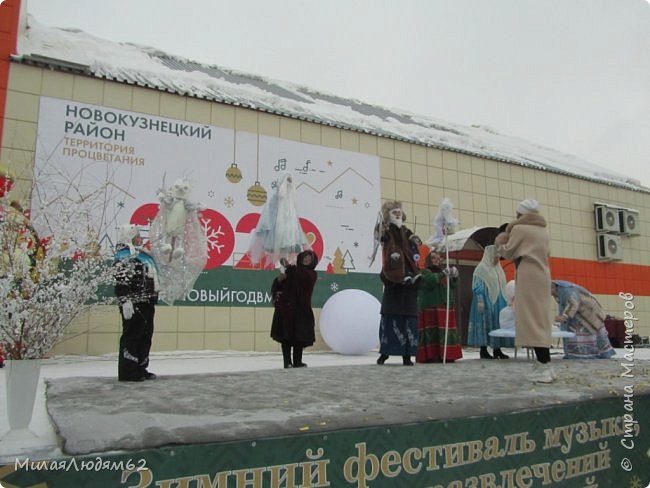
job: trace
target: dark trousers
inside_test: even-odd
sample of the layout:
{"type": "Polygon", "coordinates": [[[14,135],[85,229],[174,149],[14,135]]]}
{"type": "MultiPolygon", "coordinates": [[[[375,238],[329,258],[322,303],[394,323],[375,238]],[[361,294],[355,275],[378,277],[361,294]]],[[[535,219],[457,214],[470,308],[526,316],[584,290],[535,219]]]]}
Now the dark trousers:
{"type": "MultiPolygon", "coordinates": [[[[132,317],[127,320],[122,316],[122,334],[120,338],[120,346],[118,362],[118,379],[123,380],[130,380],[143,377],[145,371],[149,363],[149,354],[151,347],[154,325],[155,305],[150,303],[134,303],[134,313],[132,317]]],[[[119,311],[122,313],[121,306],[119,311]]]]}
{"type": "Polygon", "coordinates": [[[290,365],[298,367],[302,364],[303,346],[293,346],[293,362],[292,359],[292,346],[286,343],[282,343],[282,349],[284,365],[286,367],[290,365]]]}
{"type": "Polygon", "coordinates": [[[550,356],[550,349],[546,347],[534,347],[534,351],[538,362],[542,363],[543,364],[549,363],[551,359],[550,356]]]}

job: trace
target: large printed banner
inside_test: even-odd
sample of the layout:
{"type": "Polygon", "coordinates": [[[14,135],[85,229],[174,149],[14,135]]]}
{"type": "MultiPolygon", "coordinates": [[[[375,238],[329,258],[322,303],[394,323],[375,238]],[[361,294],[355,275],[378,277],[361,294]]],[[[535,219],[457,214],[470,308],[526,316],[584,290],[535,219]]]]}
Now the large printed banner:
{"type": "Polygon", "coordinates": [[[380,205],[380,170],[379,157],[249,133],[64,100],[41,97],[35,164],[35,178],[40,188],[32,202],[32,210],[45,207],[53,215],[62,213],[63,204],[74,198],[90,208],[86,211],[101,230],[100,243],[104,249],[110,249],[115,242],[118,227],[127,221],[147,227],[158,212],[157,196],[160,189],[169,187],[180,177],[187,177],[193,186],[190,200],[204,205],[200,220],[208,241],[209,260],[196,288],[185,299],[185,304],[250,306],[256,301],[268,305],[268,289],[272,277],[267,276],[276,263],[270,263],[261,270],[252,266],[246,255],[252,231],[256,226],[263,205],[272,194],[279,178],[285,172],[292,174],[296,191],[297,207],[303,229],[320,260],[317,270],[336,277],[328,280],[327,288],[316,292],[323,297],[344,288],[351,288],[349,278],[356,274],[355,285],[376,295],[379,260],[371,265],[369,257],[373,247],[373,228],[380,205]],[[239,270],[263,274],[238,274],[239,270]]]}
{"type": "Polygon", "coordinates": [[[20,458],[0,469],[0,484],[17,487],[44,486],[51,488],[81,486],[154,488],[322,488],[326,487],[387,488],[476,488],[589,487],[644,488],[650,483],[649,436],[646,427],[650,421],[650,398],[647,394],[630,399],[611,398],[536,410],[492,416],[436,420],[424,423],[306,434],[286,437],[199,445],[178,445],[151,450],[51,460],[20,458]]]}

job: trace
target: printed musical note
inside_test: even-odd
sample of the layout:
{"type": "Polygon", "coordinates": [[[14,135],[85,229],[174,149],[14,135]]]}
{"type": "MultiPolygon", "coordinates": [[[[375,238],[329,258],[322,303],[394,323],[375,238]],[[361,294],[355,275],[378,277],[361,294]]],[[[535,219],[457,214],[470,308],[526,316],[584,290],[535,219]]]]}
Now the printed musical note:
{"type": "Polygon", "coordinates": [[[284,171],[286,170],[287,162],[286,158],[280,158],[282,159],[278,159],[277,164],[273,167],[274,171],[278,172],[280,171],[284,171]]]}

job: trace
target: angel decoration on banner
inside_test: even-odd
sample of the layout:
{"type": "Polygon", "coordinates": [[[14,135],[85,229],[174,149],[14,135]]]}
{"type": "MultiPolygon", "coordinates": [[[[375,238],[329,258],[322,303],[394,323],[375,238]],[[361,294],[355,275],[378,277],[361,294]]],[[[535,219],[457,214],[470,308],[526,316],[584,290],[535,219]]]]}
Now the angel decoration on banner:
{"type": "Polygon", "coordinates": [[[311,249],[309,242],[301,227],[296,206],[295,188],[293,182],[293,178],[290,173],[283,173],[279,179],[276,187],[270,198],[262,209],[261,216],[252,234],[249,251],[252,264],[282,262],[293,263],[300,252],[311,249]]]}
{"type": "Polygon", "coordinates": [[[193,202],[189,199],[192,187],[188,179],[179,177],[170,188],[163,188],[159,190],[157,196],[160,203],[159,211],[151,224],[150,235],[153,255],[159,268],[160,288],[160,299],[169,304],[183,297],[193,286],[200,273],[205,267],[208,257],[207,239],[199,218],[199,211],[203,209],[199,203],[193,202]]]}

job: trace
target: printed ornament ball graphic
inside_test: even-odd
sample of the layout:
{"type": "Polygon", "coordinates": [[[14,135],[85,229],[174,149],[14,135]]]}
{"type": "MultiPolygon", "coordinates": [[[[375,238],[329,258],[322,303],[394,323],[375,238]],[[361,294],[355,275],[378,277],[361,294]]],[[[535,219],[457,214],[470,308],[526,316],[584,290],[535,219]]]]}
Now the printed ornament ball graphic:
{"type": "Polygon", "coordinates": [[[240,169],[238,168],[236,163],[232,163],[230,167],[226,170],[225,176],[228,181],[235,184],[240,182],[242,178],[242,174],[240,169]]]}
{"type": "Polygon", "coordinates": [[[266,203],[267,197],[267,193],[263,186],[257,180],[254,185],[249,188],[247,192],[247,198],[250,203],[255,206],[262,206],[266,203]]]}
{"type": "Polygon", "coordinates": [[[320,317],[320,332],[327,345],[336,352],[346,355],[362,355],[367,353],[378,344],[378,333],[381,303],[374,296],[362,290],[354,289],[345,289],[331,296],[323,306],[320,317]]]}

